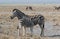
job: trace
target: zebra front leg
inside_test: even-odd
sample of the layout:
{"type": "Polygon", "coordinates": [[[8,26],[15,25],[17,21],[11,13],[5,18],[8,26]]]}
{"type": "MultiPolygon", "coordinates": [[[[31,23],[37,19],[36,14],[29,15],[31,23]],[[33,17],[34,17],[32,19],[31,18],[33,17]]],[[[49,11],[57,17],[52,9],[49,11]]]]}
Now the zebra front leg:
{"type": "Polygon", "coordinates": [[[22,28],[23,32],[23,36],[25,36],[26,32],[26,27],[23,26],[22,28]]]}
{"type": "Polygon", "coordinates": [[[21,28],[18,27],[20,26],[17,26],[18,34],[19,37],[21,34],[21,28]]]}
{"type": "Polygon", "coordinates": [[[18,25],[17,27],[18,37],[17,35],[18,39],[20,39],[19,36],[21,36],[20,30],[18,25]]]}
{"type": "Polygon", "coordinates": [[[33,35],[33,27],[30,27],[31,34],[31,38],[33,35]]]}
{"type": "Polygon", "coordinates": [[[19,26],[17,26],[19,37],[21,35],[21,31],[22,27],[20,22],[21,22],[19,19],[19,26]]]}

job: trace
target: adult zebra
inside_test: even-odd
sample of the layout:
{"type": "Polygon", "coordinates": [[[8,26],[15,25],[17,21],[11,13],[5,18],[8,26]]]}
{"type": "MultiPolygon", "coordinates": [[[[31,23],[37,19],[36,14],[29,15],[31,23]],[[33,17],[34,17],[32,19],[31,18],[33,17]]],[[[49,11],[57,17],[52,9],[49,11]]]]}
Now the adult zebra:
{"type": "Polygon", "coordinates": [[[33,36],[33,27],[38,24],[39,24],[39,25],[41,29],[41,34],[39,35],[43,36],[44,34],[44,23],[45,23],[44,19],[45,19],[43,15],[34,16],[32,17],[25,14],[21,11],[17,9],[13,9],[13,15],[9,17],[11,17],[11,19],[12,19],[16,17],[19,18],[17,19],[21,21],[20,24],[21,22],[21,26],[18,26],[24,29],[23,30],[23,35],[25,35],[26,31],[26,27],[29,27],[31,32],[31,36],[33,36]]]}

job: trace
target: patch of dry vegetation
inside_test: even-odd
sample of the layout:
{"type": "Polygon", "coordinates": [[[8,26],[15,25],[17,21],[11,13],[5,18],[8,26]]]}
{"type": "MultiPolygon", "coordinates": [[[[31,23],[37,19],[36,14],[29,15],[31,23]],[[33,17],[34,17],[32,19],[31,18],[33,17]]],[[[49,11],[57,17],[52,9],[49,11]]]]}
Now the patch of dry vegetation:
{"type": "MultiPolygon", "coordinates": [[[[41,15],[44,15],[46,21],[54,21],[52,22],[56,24],[54,25],[58,24],[60,27],[60,14],[57,13],[60,12],[60,10],[56,11],[58,10],[55,10],[53,6],[51,5],[48,6],[47,4],[46,6],[44,5],[42,6],[32,6],[33,10],[34,11],[26,10],[26,6],[0,6],[0,20],[0,25],[2,29],[0,29],[2,33],[1,35],[0,33],[0,39],[30,39],[32,37],[28,37],[26,38],[22,36],[18,37],[17,37],[16,33],[17,34],[18,19],[16,18],[15,17],[12,21],[10,18],[11,14],[9,14],[13,12],[11,11],[15,8],[20,9],[22,12],[27,13],[29,13],[27,14],[31,16],[35,15],[39,15],[35,13],[38,12],[42,12],[43,14],[41,15]],[[8,12],[9,13],[4,14],[4,12],[8,12]],[[56,13],[58,14],[53,14],[53,12],[56,13]],[[50,11],[52,14],[49,14],[50,11]],[[2,13],[3,11],[3,14],[1,14],[2,13]],[[33,13],[33,14],[32,15],[32,13],[33,13]]],[[[54,38],[56,37],[51,38],[53,37],[43,37],[37,36],[33,36],[33,39],[56,39],[54,38]]],[[[55,38],[57,39],[59,39],[59,38],[55,38]]]]}

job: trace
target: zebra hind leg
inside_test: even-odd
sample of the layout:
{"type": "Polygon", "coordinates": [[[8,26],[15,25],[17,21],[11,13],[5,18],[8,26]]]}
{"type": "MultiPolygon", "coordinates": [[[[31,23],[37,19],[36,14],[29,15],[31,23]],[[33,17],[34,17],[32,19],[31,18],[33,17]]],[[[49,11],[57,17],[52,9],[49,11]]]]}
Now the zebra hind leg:
{"type": "Polygon", "coordinates": [[[41,30],[41,32],[40,36],[44,36],[44,24],[40,26],[41,30]]]}

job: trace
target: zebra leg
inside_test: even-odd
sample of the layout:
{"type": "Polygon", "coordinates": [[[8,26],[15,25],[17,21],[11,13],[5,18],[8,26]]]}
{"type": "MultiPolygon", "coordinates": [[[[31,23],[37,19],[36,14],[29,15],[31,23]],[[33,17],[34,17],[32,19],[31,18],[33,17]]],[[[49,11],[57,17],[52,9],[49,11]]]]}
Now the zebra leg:
{"type": "Polygon", "coordinates": [[[26,27],[23,26],[22,28],[23,32],[23,36],[25,36],[26,32],[26,27]]]}
{"type": "Polygon", "coordinates": [[[41,30],[41,34],[39,35],[44,36],[44,24],[40,26],[41,30]]]}
{"type": "Polygon", "coordinates": [[[21,33],[21,29],[22,27],[19,19],[19,26],[17,27],[19,35],[20,37],[21,33]]]}
{"type": "Polygon", "coordinates": [[[19,19],[19,28],[21,28],[21,24],[19,19]]]}
{"type": "Polygon", "coordinates": [[[26,37],[26,27],[24,27],[25,33],[24,31],[26,37]]]}
{"type": "Polygon", "coordinates": [[[18,32],[18,36],[20,36],[20,30],[18,29],[17,28],[18,32]]]}
{"type": "Polygon", "coordinates": [[[30,27],[31,34],[31,38],[33,35],[33,27],[30,27]]]}

